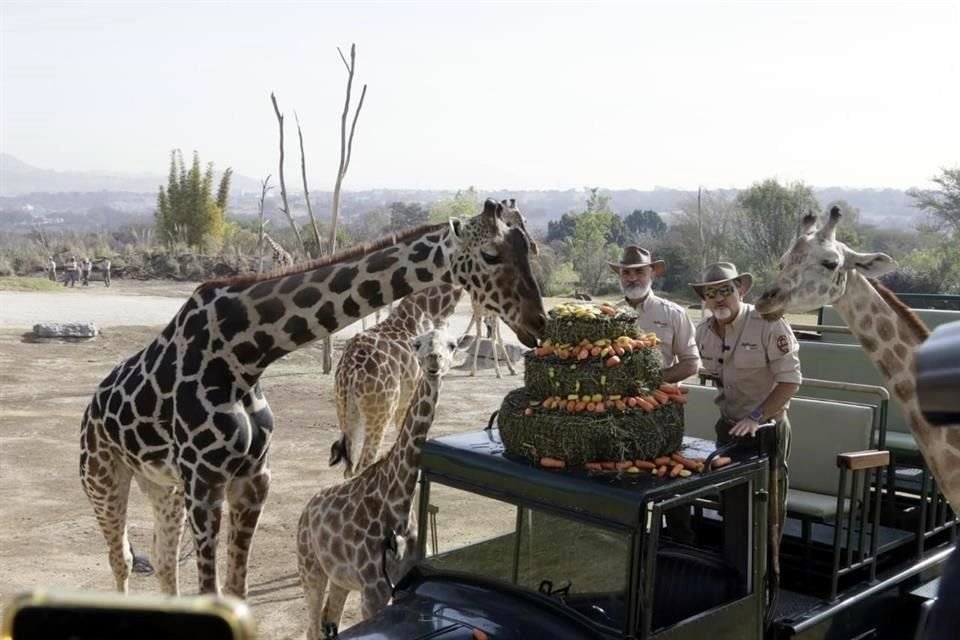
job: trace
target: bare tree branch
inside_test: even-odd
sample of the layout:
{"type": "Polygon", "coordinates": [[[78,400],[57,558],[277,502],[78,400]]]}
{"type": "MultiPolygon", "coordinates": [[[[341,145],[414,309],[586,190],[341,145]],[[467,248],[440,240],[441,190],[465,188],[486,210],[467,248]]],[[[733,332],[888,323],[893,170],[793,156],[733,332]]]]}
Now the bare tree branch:
{"type": "Polygon", "coordinates": [[[272,175],[268,175],[261,183],[261,194],[258,205],[258,240],[257,249],[259,262],[258,263],[258,273],[263,273],[263,248],[265,228],[264,217],[264,204],[266,193],[272,188],[267,186],[272,175]]]}
{"type": "Polygon", "coordinates": [[[279,109],[275,94],[271,91],[271,100],[277,118],[279,129],[279,145],[280,149],[279,170],[279,177],[281,190],[282,206],[282,211],[285,215],[296,237],[301,250],[301,255],[307,256],[305,245],[296,223],[291,214],[288,203],[287,191],[285,186],[284,169],[284,131],[283,122],[284,118],[279,109]]]}
{"type": "Polygon", "coordinates": [[[299,141],[301,160],[301,167],[303,186],[306,205],[312,228],[317,248],[317,253],[316,257],[323,255],[323,244],[315,216],[313,212],[309,193],[305,161],[305,156],[302,132],[297,113],[294,112],[299,141]]]}

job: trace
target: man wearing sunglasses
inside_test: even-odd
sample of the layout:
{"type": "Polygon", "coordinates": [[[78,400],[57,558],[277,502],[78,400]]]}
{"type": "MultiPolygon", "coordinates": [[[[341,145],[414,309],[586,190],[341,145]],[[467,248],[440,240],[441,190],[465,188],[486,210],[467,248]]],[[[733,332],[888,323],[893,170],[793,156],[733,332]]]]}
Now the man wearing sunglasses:
{"type": "Polygon", "coordinates": [[[773,420],[777,427],[780,459],[782,463],[778,493],[780,509],[779,530],[781,534],[787,487],[787,463],[790,445],[790,426],[786,412],[790,401],[802,382],[798,344],[788,323],[783,319],[772,321],[764,320],[744,298],[754,282],[751,273],[740,273],[733,263],[721,262],[708,266],[700,282],[690,284],[711,314],[696,327],[696,338],[704,368],[716,382],[720,392],[716,399],[721,415],[715,426],[719,446],[735,437],[753,437],[760,424],[773,420]]]}
{"type": "Polygon", "coordinates": [[[619,306],[633,310],[638,314],[638,327],[644,332],[654,332],[661,341],[662,375],[664,382],[678,382],[695,375],[700,368],[700,358],[697,348],[693,323],[682,307],[668,300],[656,296],[652,291],[653,280],[664,272],[666,266],[664,260],[652,260],[650,251],[634,245],[626,246],[620,262],[608,262],[609,266],[618,276],[625,299],[619,306]]]}

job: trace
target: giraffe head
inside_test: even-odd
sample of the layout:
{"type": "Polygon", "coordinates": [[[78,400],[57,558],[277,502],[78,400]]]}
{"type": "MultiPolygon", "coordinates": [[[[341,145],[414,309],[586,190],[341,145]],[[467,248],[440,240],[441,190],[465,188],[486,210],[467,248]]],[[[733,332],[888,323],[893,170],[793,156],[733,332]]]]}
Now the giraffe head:
{"type": "Polygon", "coordinates": [[[858,253],[836,239],[836,229],[841,217],[840,208],[833,206],[822,226],[818,227],[816,217],[811,213],[803,218],[798,236],[781,259],[779,266],[780,271],[774,282],[768,285],[757,302],[756,309],[768,319],[781,318],[785,312],[803,312],[832,303],[844,294],[849,272],[856,271],[867,277],[877,277],[897,268],[897,263],[884,253],[858,253]]]}
{"type": "Polygon", "coordinates": [[[434,328],[413,339],[411,344],[424,375],[434,379],[443,377],[448,373],[453,361],[454,354],[469,347],[472,336],[464,336],[458,341],[448,334],[447,325],[439,322],[434,328]]]}
{"type": "Polygon", "coordinates": [[[546,316],[538,286],[532,274],[529,261],[530,239],[521,228],[509,226],[504,220],[504,205],[488,198],[481,214],[466,220],[451,218],[450,223],[454,245],[451,257],[451,266],[455,283],[468,289],[473,299],[480,301],[484,308],[499,315],[516,334],[519,340],[528,347],[536,346],[538,337],[542,335],[546,325],[546,316]]]}
{"type": "Polygon", "coordinates": [[[507,226],[521,229],[527,236],[530,246],[530,253],[533,255],[539,255],[539,250],[538,246],[529,233],[526,227],[526,220],[516,205],[516,200],[513,198],[501,200],[503,208],[503,219],[507,226]]]}

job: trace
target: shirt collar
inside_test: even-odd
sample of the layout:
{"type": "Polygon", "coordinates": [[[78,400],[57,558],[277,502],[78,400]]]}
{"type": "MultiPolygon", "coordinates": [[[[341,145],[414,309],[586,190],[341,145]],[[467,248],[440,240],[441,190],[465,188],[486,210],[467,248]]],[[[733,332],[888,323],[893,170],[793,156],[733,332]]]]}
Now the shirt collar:
{"type": "Polygon", "coordinates": [[[630,303],[630,301],[625,298],[623,303],[627,306],[639,311],[644,312],[648,310],[650,306],[656,298],[655,294],[652,289],[652,287],[646,298],[635,306],[630,303]]]}

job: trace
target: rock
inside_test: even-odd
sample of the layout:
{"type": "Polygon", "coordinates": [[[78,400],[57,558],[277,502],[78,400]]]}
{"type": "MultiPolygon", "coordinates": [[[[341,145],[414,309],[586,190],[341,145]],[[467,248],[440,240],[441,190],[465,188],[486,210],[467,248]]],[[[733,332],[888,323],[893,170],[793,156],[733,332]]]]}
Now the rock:
{"type": "MultiPolygon", "coordinates": [[[[486,338],[482,338],[479,343],[479,350],[477,358],[479,367],[485,368],[494,366],[493,354],[494,350],[494,344],[493,340],[486,338]]],[[[498,353],[501,366],[505,365],[507,358],[513,363],[521,360],[526,348],[516,344],[504,343],[503,347],[498,353]]],[[[464,361],[461,367],[470,368],[472,364],[475,346],[472,345],[464,352],[465,356],[464,361]]]]}
{"type": "Polygon", "coordinates": [[[98,334],[98,330],[94,323],[38,323],[33,326],[33,333],[36,337],[47,338],[55,338],[59,337],[70,338],[94,338],[98,334]]]}

